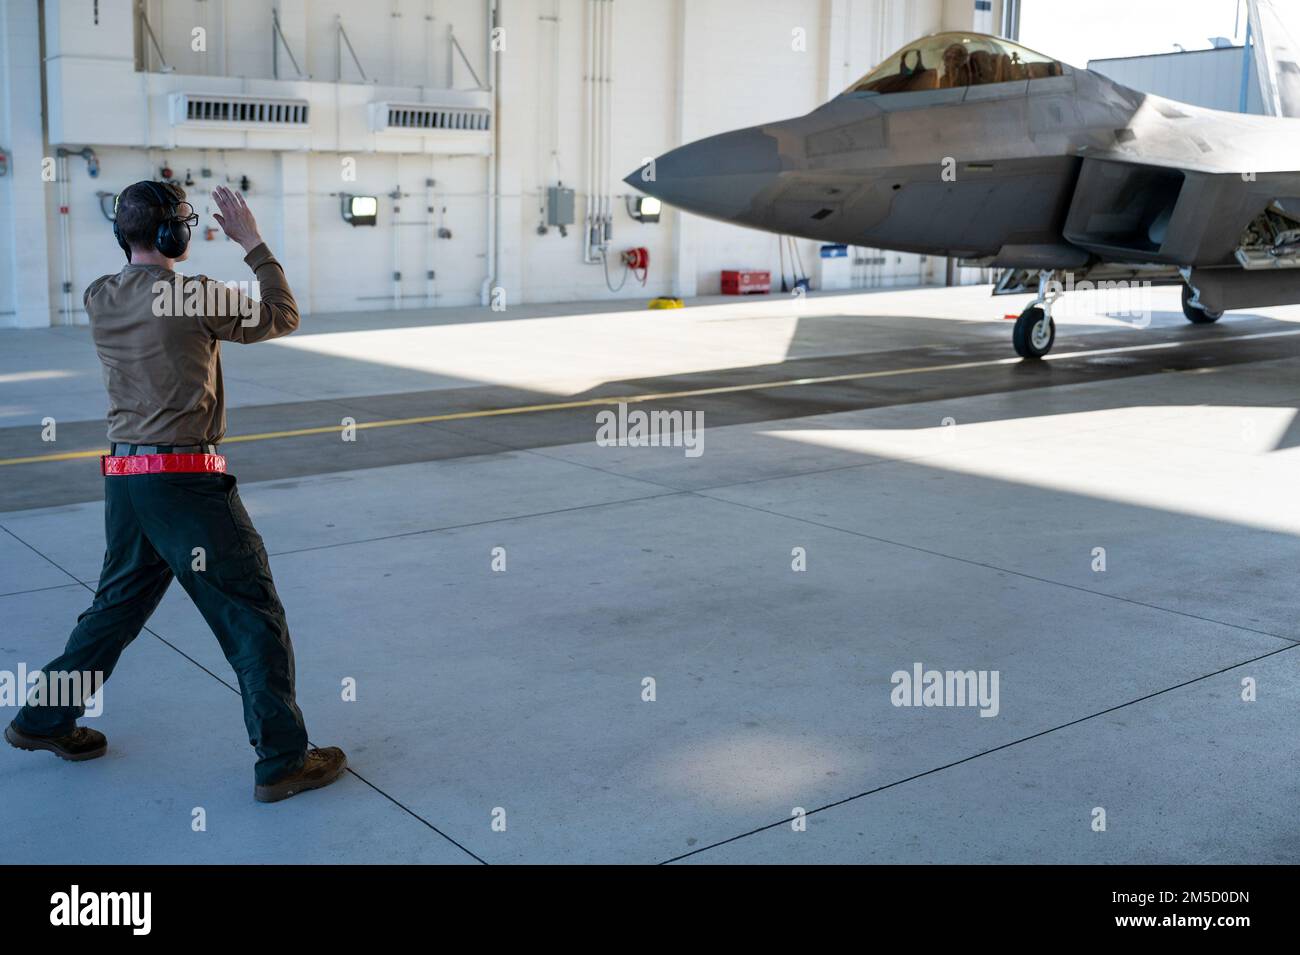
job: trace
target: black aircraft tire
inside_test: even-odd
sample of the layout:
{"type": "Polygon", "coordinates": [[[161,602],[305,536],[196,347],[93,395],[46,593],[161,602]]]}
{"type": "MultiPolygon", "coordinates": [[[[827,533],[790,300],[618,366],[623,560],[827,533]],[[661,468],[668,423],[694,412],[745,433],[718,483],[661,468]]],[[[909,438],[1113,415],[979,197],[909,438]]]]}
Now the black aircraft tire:
{"type": "Polygon", "coordinates": [[[1223,316],[1223,312],[1215,312],[1202,307],[1192,306],[1191,301],[1193,294],[1191,287],[1184,284],[1182,290],[1182,307],[1186,319],[1193,324],[1211,324],[1216,322],[1223,316]]]}
{"type": "Polygon", "coordinates": [[[1038,306],[1029,306],[1017,320],[1013,332],[1013,346],[1018,355],[1025,359],[1040,359],[1051,351],[1054,344],[1056,331],[1054,322],[1047,318],[1044,309],[1038,306]],[[1046,323],[1045,331],[1041,326],[1046,323]],[[1038,334],[1034,335],[1037,328],[1038,334]]]}

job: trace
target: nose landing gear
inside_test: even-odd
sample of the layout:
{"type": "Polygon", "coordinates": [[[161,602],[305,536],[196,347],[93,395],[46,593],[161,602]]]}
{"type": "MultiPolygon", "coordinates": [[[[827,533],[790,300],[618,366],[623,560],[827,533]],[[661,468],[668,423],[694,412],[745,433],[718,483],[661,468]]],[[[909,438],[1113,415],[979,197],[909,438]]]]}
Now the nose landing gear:
{"type": "Polygon", "coordinates": [[[1182,270],[1184,281],[1182,292],[1182,307],[1184,314],[1188,321],[1194,324],[1210,324],[1218,321],[1223,315],[1223,311],[1212,311],[1200,302],[1200,292],[1191,286],[1191,269],[1182,270]]]}
{"type": "Polygon", "coordinates": [[[1014,350],[1024,359],[1033,360],[1041,359],[1050,352],[1055,342],[1056,330],[1051,314],[1053,305],[1063,293],[1061,283],[1056,280],[1056,272],[1045,271],[1040,274],[1038,296],[1035,302],[1028,306],[1016,321],[1012,338],[1014,350]]]}
{"type": "Polygon", "coordinates": [[[1013,346],[1018,355],[1026,359],[1040,359],[1048,353],[1054,344],[1055,336],[1055,325],[1043,307],[1031,305],[1017,319],[1013,332],[1013,346]]]}

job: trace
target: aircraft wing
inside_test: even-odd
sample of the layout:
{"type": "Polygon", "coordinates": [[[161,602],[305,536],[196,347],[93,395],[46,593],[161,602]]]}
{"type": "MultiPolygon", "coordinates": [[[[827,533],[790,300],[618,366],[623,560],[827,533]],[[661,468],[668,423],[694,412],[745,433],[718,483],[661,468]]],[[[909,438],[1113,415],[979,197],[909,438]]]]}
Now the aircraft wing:
{"type": "Polygon", "coordinates": [[[1125,127],[1114,130],[1114,143],[1090,145],[1085,152],[1088,157],[1210,174],[1257,174],[1295,172],[1300,170],[1300,119],[1280,121],[1274,118],[1208,110],[1146,94],[1125,127]]]}

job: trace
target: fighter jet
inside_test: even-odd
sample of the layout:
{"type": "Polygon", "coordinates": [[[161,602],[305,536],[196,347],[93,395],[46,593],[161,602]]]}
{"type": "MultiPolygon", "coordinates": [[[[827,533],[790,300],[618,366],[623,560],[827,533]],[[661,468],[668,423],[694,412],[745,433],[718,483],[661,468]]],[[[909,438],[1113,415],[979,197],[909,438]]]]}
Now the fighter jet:
{"type": "Polygon", "coordinates": [[[1013,346],[1024,359],[1042,358],[1056,342],[1052,306],[1066,288],[1120,282],[1183,285],[1183,313],[1195,324],[1216,322],[1226,310],[1300,303],[1300,120],[1202,109],[1129,89],[1093,71],[1075,68],[1004,39],[975,33],[940,33],[907,45],[825,105],[801,117],[724,133],[669,151],[629,175],[625,183],[689,212],[780,234],[844,244],[958,258],[965,264],[1005,270],[1002,290],[1038,286],[1038,296],[1014,324],[1013,346]]]}

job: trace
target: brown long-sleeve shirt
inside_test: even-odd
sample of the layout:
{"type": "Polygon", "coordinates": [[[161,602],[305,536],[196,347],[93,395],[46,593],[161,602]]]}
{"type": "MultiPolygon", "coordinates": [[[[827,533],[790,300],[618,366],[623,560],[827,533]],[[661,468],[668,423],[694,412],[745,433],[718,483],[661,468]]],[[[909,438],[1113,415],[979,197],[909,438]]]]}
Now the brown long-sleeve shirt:
{"type": "Polygon", "coordinates": [[[150,445],[189,445],[219,443],[226,427],[220,341],[248,343],[274,339],[297,329],[300,315],[282,268],[264,243],[252,249],[243,260],[254,270],[261,300],[257,302],[237,289],[203,276],[186,277],[160,266],[127,264],[118,274],[102,276],[87,288],[84,299],[109,398],[108,441],[150,445]]]}

